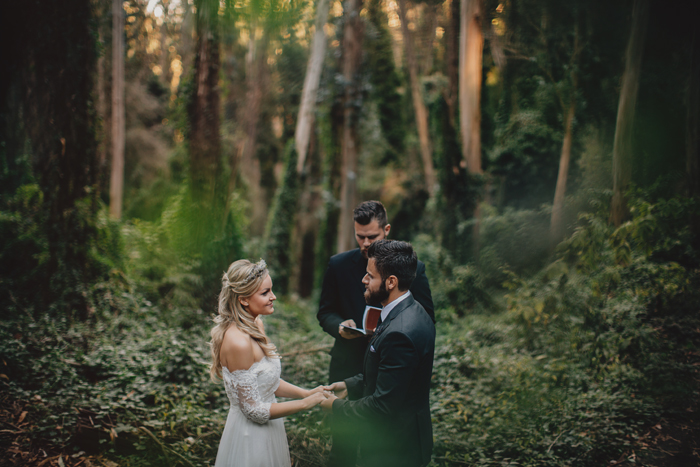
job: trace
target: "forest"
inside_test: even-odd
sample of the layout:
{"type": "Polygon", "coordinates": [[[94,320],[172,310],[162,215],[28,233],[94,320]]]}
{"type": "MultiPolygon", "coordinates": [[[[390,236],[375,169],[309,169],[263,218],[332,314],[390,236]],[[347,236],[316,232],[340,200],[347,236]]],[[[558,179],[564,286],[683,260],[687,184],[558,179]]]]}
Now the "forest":
{"type": "MultiPolygon", "coordinates": [[[[282,357],[282,378],[305,388],[327,384],[332,339],[316,319],[323,276],[331,256],[356,247],[351,211],[362,200],[380,200],[387,208],[392,238],[411,242],[425,266],[435,306],[437,336],[430,399],[434,446],[431,466],[700,466],[700,39],[695,2],[569,0],[27,0],[6,5],[0,26],[0,466],[213,466],[230,403],[221,382],[210,380],[210,335],[223,273],[235,259],[267,260],[277,298],[275,314],[264,318],[266,330],[282,357]]],[[[326,466],[332,440],[326,414],[318,408],[285,418],[292,466],[326,466]]]]}

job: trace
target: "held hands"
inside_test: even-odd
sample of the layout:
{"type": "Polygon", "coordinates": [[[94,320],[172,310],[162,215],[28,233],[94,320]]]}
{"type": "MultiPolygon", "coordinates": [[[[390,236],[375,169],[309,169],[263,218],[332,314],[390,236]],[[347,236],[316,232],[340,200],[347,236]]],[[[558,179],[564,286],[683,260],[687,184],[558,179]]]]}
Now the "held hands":
{"type": "Polygon", "coordinates": [[[327,387],[329,391],[332,391],[337,398],[344,399],[347,397],[348,393],[346,384],[343,380],[339,382],[336,382],[327,387]]]}
{"type": "Polygon", "coordinates": [[[331,384],[328,388],[331,391],[330,396],[321,402],[321,406],[324,411],[328,412],[332,412],[332,405],[334,400],[338,399],[342,399],[347,397],[347,387],[345,382],[343,381],[331,384]]]}
{"type": "Polygon", "coordinates": [[[307,396],[303,399],[306,403],[308,409],[312,408],[326,400],[330,397],[335,397],[330,390],[330,386],[319,386],[315,388],[307,391],[307,396]]]}
{"type": "Polygon", "coordinates": [[[343,321],[339,327],[339,332],[340,336],[346,339],[354,339],[362,336],[362,334],[356,332],[352,332],[345,329],[342,325],[353,327],[357,327],[355,322],[351,319],[343,321]]]}

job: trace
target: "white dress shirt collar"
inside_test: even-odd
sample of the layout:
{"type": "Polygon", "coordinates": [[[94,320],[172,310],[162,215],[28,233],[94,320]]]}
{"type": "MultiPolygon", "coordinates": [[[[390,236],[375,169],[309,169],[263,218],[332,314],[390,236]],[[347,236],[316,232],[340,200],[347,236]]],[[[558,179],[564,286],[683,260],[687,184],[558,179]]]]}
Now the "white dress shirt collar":
{"type": "Polygon", "coordinates": [[[394,308],[401,302],[412,295],[410,291],[406,291],[406,292],[383,307],[382,311],[380,315],[383,323],[387,318],[392,309],[394,308]]]}

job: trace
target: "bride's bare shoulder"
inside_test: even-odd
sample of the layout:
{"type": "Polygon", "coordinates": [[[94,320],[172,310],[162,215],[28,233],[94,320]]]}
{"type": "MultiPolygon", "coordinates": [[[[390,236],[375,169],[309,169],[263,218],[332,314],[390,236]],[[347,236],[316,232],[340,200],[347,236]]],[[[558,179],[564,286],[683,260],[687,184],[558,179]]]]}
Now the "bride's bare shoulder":
{"type": "Polygon", "coordinates": [[[255,361],[254,345],[254,341],[251,336],[232,325],[225,333],[223,339],[220,356],[222,365],[226,367],[230,371],[242,370],[250,368],[255,361]]]}

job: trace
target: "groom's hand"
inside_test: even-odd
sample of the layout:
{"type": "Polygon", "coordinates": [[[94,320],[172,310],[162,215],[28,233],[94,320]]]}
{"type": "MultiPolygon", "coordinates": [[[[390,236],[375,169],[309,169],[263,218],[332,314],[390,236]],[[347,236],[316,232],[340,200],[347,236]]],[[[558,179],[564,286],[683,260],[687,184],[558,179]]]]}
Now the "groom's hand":
{"type": "Polygon", "coordinates": [[[339,399],[335,395],[331,394],[323,401],[320,404],[321,407],[325,412],[332,413],[332,405],[334,400],[339,399]]]}
{"type": "Polygon", "coordinates": [[[337,398],[344,399],[347,397],[348,393],[346,384],[343,380],[339,382],[336,382],[328,386],[328,390],[332,391],[337,398]]]}

